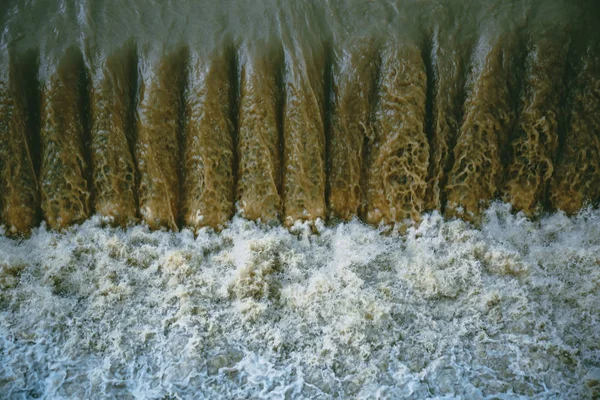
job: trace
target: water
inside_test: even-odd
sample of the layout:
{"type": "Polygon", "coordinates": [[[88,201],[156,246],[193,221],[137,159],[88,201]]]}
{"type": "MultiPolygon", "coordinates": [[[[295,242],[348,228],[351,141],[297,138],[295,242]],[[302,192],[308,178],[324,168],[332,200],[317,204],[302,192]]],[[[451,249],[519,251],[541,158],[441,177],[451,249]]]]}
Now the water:
{"type": "Polygon", "coordinates": [[[292,232],[280,227],[266,227],[237,217],[219,234],[205,228],[195,237],[187,228],[180,232],[150,231],[145,225],[122,229],[105,227],[98,217],[60,233],[37,227],[29,239],[17,241],[0,236],[0,350],[0,390],[5,398],[294,398],[594,398],[600,394],[600,211],[587,209],[570,218],[558,212],[534,222],[496,202],[486,212],[480,230],[461,220],[444,221],[437,213],[424,215],[421,225],[403,235],[384,234],[355,220],[330,227],[318,224],[318,235],[306,224],[297,223],[292,232]]]}
{"type": "Polygon", "coordinates": [[[596,206],[600,200],[600,38],[596,27],[600,9],[591,1],[466,1],[450,0],[322,1],[168,1],[2,0],[0,10],[0,398],[503,398],[600,398],[600,212],[596,206]]]}
{"type": "Polygon", "coordinates": [[[595,24],[600,10],[590,2],[397,0],[372,3],[351,1],[297,2],[266,1],[256,4],[230,0],[215,3],[180,0],[152,4],[74,1],[10,0],[5,7],[0,44],[0,215],[10,234],[25,234],[42,220],[57,230],[81,222],[97,213],[122,226],[142,220],[152,228],[221,228],[237,212],[249,219],[292,226],[296,221],[347,220],[357,217],[371,224],[412,224],[429,210],[476,221],[492,199],[502,199],[532,217],[545,210],[562,210],[570,214],[600,200],[600,42],[595,24]]]}

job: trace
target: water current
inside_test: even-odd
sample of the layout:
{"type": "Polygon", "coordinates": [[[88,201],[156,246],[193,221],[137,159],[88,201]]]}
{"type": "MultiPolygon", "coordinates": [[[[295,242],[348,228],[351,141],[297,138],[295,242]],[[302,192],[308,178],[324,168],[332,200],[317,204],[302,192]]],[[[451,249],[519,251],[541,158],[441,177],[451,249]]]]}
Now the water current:
{"type": "Polygon", "coordinates": [[[95,399],[281,398],[600,399],[600,118],[600,8],[594,1],[482,0],[280,1],[2,0],[0,14],[0,398],[95,399]]]}

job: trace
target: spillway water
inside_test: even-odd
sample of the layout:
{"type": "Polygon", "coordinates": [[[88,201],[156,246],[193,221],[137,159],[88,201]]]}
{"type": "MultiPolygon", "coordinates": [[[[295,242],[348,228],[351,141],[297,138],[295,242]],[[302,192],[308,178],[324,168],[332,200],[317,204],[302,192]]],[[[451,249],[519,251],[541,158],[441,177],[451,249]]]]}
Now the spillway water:
{"type": "Polygon", "coordinates": [[[521,398],[597,398],[600,394],[600,213],[600,31],[596,28],[600,9],[594,1],[400,0],[366,1],[170,1],[4,0],[0,9],[0,398],[521,398]]]}
{"type": "Polygon", "coordinates": [[[292,233],[283,227],[261,226],[238,217],[218,234],[204,227],[196,237],[189,228],[176,233],[150,231],[148,227],[107,228],[98,216],[62,233],[37,227],[30,238],[20,242],[0,236],[0,386],[3,398],[271,398],[597,398],[600,391],[600,212],[588,209],[570,218],[559,212],[533,222],[521,214],[512,214],[508,205],[496,203],[486,210],[480,230],[461,220],[446,221],[437,213],[425,215],[419,229],[411,228],[404,234],[386,235],[355,220],[332,227],[319,224],[317,236],[307,223],[296,225],[292,233]]]}
{"type": "Polygon", "coordinates": [[[593,2],[541,1],[393,1],[370,4],[355,1],[293,2],[265,1],[258,5],[229,0],[215,5],[182,0],[148,7],[141,3],[11,0],[4,5],[1,50],[2,139],[0,143],[2,180],[1,217],[11,234],[25,234],[42,219],[57,230],[82,221],[96,213],[121,226],[141,220],[154,229],[210,226],[219,230],[237,213],[249,219],[292,226],[296,221],[347,220],[357,216],[369,224],[413,224],[426,210],[476,221],[492,199],[502,199],[532,217],[547,209],[571,213],[600,200],[599,94],[600,40],[595,24],[600,12],[593,2]]]}

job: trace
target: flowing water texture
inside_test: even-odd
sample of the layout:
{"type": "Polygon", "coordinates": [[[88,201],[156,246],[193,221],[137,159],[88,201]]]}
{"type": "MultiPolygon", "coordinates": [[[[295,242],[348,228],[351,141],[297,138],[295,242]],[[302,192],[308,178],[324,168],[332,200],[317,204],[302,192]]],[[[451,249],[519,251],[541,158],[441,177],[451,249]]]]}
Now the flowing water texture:
{"type": "Polygon", "coordinates": [[[143,222],[153,229],[222,228],[237,212],[245,218],[290,227],[298,221],[348,221],[355,217],[372,225],[415,225],[428,210],[477,222],[491,201],[501,199],[531,217],[559,209],[571,214],[600,201],[600,32],[596,27],[600,9],[591,2],[525,0],[519,1],[391,0],[374,3],[351,0],[318,2],[269,0],[256,4],[233,0],[215,3],[178,0],[150,7],[146,4],[72,0],[7,0],[1,17],[0,60],[0,219],[10,235],[25,235],[42,220],[59,230],[98,214],[117,226],[143,222]]]}
{"type": "Polygon", "coordinates": [[[424,215],[421,225],[402,234],[384,234],[355,220],[332,227],[318,226],[319,234],[313,234],[310,225],[297,223],[292,232],[282,227],[265,227],[237,217],[220,234],[204,227],[196,237],[189,228],[177,233],[149,231],[148,227],[108,228],[96,217],[63,234],[37,227],[29,239],[19,242],[0,236],[0,385],[4,398],[212,398],[515,398],[597,398],[600,388],[600,211],[587,209],[571,219],[560,212],[533,222],[520,213],[515,215],[507,204],[495,203],[485,212],[481,230],[461,220],[446,221],[437,213],[424,215]]]}
{"type": "Polygon", "coordinates": [[[405,0],[243,1],[173,0],[167,1],[1,0],[0,11],[0,398],[506,398],[600,398],[600,29],[600,7],[593,0],[405,0]]]}

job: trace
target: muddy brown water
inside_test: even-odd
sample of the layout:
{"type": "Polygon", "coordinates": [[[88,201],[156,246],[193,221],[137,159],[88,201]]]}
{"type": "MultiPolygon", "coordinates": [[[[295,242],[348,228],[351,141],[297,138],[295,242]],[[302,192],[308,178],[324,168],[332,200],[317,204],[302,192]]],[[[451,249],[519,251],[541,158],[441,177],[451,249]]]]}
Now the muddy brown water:
{"type": "Polygon", "coordinates": [[[600,35],[596,27],[600,8],[592,2],[542,1],[355,1],[293,2],[191,1],[145,2],[12,0],[0,5],[0,220],[11,234],[25,233],[42,220],[56,230],[83,221],[96,212],[119,226],[142,220],[153,228],[221,228],[236,212],[248,219],[292,225],[299,220],[349,220],[357,216],[369,224],[409,224],[431,209],[475,221],[492,199],[503,199],[529,216],[557,208],[571,214],[600,200],[600,35]]]}

